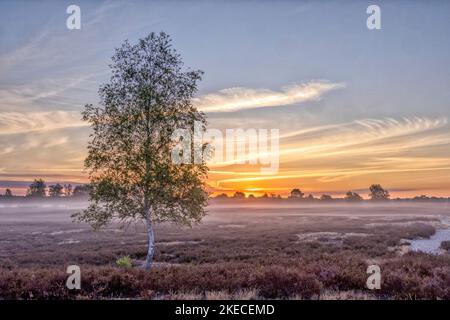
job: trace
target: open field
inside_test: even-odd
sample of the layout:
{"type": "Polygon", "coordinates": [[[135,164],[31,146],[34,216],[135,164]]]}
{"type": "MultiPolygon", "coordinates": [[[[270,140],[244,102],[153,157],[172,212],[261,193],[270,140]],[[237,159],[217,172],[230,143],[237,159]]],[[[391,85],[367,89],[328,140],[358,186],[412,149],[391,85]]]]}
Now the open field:
{"type": "Polygon", "coordinates": [[[435,255],[419,252],[412,252],[409,243],[412,239],[431,237],[437,230],[449,228],[450,207],[444,203],[311,204],[282,201],[252,202],[214,202],[208,208],[208,214],[203,223],[190,229],[167,225],[157,225],[155,267],[150,273],[137,268],[124,269],[116,266],[115,259],[129,254],[136,265],[146,257],[146,237],[143,224],[130,225],[124,230],[115,224],[97,232],[92,231],[87,225],[72,223],[69,215],[85,206],[82,202],[49,202],[35,204],[0,204],[0,298],[24,299],[73,298],[221,299],[254,299],[258,298],[299,299],[450,299],[450,254],[443,248],[435,255]],[[78,264],[82,271],[82,287],[80,291],[69,291],[65,286],[67,265],[78,264]],[[382,281],[380,290],[366,290],[367,265],[378,264],[381,268],[382,281]]]}

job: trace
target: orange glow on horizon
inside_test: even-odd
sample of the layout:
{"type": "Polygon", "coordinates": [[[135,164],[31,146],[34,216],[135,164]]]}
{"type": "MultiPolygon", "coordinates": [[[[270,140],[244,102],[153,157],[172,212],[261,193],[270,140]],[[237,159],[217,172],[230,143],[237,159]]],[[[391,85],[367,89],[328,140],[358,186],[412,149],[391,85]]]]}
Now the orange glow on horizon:
{"type": "MultiPolygon", "coordinates": [[[[310,128],[280,131],[279,168],[275,174],[263,174],[260,170],[263,166],[259,164],[237,164],[232,161],[226,161],[209,165],[210,169],[207,182],[208,190],[213,196],[223,193],[231,195],[238,191],[256,196],[275,194],[287,197],[292,189],[299,187],[307,197],[310,193],[316,197],[326,194],[341,198],[348,191],[357,192],[366,198],[369,186],[373,184],[380,184],[390,192],[392,197],[411,197],[423,195],[445,197],[450,196],[450,137],[449,125],[446,118],[429,119],[425,118],[405,118],[401,120],[391,119],[369,119],[339,124],[320,125],[310,128]]],[[[37,178],[42,178],[49,183],[65,183],[80,184],[88,182],[87,173],[82,171],[82,165],[85,154],[85,143],[79,143],[80,152],[71,151],[72,157],[67,159],[54,157],[58,148],[64,147],[66,141],[48,147],[56,148],[54,152],[41,151],[37,160],[33,159],[38,150],[29,156],[23,155],[20,162],[15,158],[6,158],[0,171],[0,190],[10,187],[17,194],[25,194],[27,184],[37,178]]],[[[58,152],[64,155],[65,148],[58,152]]]]}

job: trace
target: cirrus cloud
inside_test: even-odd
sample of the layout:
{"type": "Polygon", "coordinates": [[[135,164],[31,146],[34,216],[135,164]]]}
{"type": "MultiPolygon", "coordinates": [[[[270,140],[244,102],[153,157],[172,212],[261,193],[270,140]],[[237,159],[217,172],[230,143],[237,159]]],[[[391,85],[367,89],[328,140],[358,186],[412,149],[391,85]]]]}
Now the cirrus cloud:
{"type": "Polygon", "coordinates": [[[300,103],[308,101],[319,100],[323,94],[329,91],[345,87],[344,83],[333,83],[325,81],[311,81],[311,82],[283,87],[280,91],[275,91],[267,89],[255,89],[240,87],[230,88],[221,90],[217,93],[213,93],[194,99],[195,106],[200,110],[206,112],[231,112],[241,110],[268,107],[291,105],[296,103],[300,103]]]}
{"type": "Polygon", "coordinates": [[[82,121],[80,112],[74,111],[50,111],[46,112],[0,112],[0,135],[17,134],[40,131],[44,131],[75,127],[87,126],[88,124],[82,121]]]}

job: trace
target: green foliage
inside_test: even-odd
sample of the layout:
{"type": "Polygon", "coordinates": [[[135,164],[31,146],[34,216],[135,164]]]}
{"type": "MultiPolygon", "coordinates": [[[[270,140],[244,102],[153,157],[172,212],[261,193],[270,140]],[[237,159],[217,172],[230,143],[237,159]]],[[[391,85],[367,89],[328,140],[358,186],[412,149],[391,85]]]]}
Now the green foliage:
{"type": "Polygon", "coordinates": [[[127,255],[128,256],[124,256],[116,260],[116,264],[118,267],[125,268],[132,268],[132,263],[131,258],[127,255]]]}
{"type": "Polygon", "coordinates": [[[85,161],[85,167],[89,172],[91,181],[90,206],[83,212],[76,215],[79,220],[90,223],[93,227],[98,228],[104,225],[114,217],[126,222],[130,220],[151,218],[152,221],[169,221],[189,225],[193,222],[199,222],[203,216],[207,198],[204,182],[207,172],[205,163],[179,165],[172,163],[171,152],[175,142],[170,139],[176,128],[193,130],[194,121],[201,122],[206,130],[206,118],[192,105],[191,100],[197,89],[197,82],[201,79],[202,71],[183,71],[181,58],[172,47],[168,35],[152,33],[134,45],[125,42],[116,52],[112,59],[112,76],[109,82],[100,88],[100,106],[87,105],[83,114],[83,119],[91,124],[93,131],[88,147],[88,156],[85,161]]]}

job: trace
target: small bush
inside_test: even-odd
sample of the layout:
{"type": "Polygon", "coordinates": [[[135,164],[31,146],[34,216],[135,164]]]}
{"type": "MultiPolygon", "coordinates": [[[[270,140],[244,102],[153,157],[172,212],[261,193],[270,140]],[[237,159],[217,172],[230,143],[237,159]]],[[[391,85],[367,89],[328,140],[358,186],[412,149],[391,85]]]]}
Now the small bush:
{"type": "Polygon", "coordinates": [[[118,267],[125,268],[132,268],[132,263],[131,259],[128,255],[123,257],[122,257],[116,260],[116,264],[118,267]]]}
{"type": "Polygon", "coordinates": [[[450,241],[445,241],[441,242],[441,243],[440,247],[445,250],[450,251],[450,241]]]}

